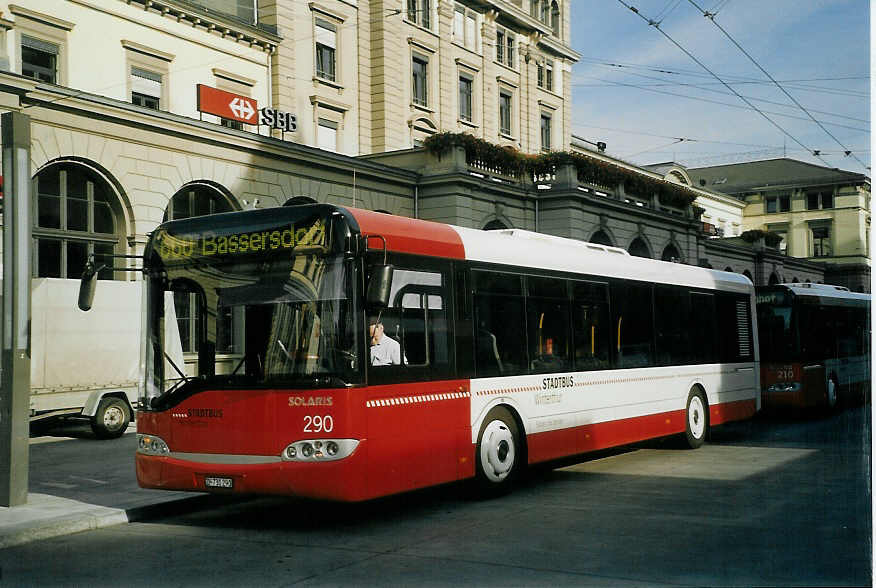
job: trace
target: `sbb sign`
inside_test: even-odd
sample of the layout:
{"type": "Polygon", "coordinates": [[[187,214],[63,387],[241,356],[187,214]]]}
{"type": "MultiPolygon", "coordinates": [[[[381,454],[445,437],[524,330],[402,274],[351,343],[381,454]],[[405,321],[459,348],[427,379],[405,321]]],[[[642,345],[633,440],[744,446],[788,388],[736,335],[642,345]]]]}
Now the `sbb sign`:
{"type": "Polygon", "coordinates": [[[297,130],[297,117],[293,114],[269,108],[262,108],[259,113],[259,124],[263,124],[283,131],[293,132],[297,130]]]}
{"type": "Polygon", "coordinates": [[[258,109],[257,101],[252,98],[228,92],[200,84],[197,85],[198,111],[253,125],[265,125],[282,131],[293,132],[297,130],[297,117],[293,114],[271,108],[258,109]]]}

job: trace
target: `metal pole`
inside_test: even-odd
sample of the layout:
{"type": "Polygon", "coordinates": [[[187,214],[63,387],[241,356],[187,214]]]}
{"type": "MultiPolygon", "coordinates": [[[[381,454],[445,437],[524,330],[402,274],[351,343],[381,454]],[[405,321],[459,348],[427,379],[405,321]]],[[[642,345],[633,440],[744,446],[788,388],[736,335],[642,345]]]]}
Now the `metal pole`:
{"type": "Polygon", "coordinates": [[[0,505],[9,507],[26,504],[28,488],[30,367],[30,315],[31,311],[30,286],[31,281],[30,154],[30,116],[15,112],[2,113],[2,167],[4,180],[3,277],[2,369],[0,388],[0,505]]]}

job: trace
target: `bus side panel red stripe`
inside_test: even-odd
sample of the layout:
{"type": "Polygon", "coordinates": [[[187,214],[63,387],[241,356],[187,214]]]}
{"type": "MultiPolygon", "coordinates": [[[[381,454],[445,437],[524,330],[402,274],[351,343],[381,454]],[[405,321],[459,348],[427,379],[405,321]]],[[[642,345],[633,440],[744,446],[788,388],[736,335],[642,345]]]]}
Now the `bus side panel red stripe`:
{"type": "Polygon", "coordinates": [[[748,419],[754,416],[756,412],[756,399],[741,401],[717,405],[710,407],[710,425],[717,425],[732,421],[748,419]]]}
{"type": "MultiPolygon", "coordinates": [[[[449,225],[353,208],[347,208],[358,223],[361,233],[379,235],[386,239],[388,250],[392,251],[446,258],[465,259],[465,251],[463,243],[457,232],[449,225]]],[[[381,240],[372,239],[368,244],[370,249],[382,249],[381,240]]]]}

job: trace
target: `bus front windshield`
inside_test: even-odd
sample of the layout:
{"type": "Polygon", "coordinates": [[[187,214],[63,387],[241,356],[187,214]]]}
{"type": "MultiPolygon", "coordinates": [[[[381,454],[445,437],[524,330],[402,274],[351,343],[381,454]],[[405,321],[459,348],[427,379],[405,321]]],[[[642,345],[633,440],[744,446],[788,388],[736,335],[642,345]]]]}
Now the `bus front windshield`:
{"type": "Polygon", "coordinates": [[[780,361],[791,361],[799,355],[798,335],[795,327],[796,319],[793,307],[788,300],[788,303],[757,303],[758,331],[761,354],[761,361],[773,362],[780,361]]]}
{"type": "Polygon", "coordinates": [[[166,264],[156,253],[148,275],[145,406],[155,408],[169,402],[172,396],[205,388],[276,387],[342,387],[358,383],[361,370],[358,357],[362,337],[355,318],[355,305],[352,293],[354,264],[350,256],[323,251],[292,253],[283,250],[266,255],[177,258],[166,264]]]}

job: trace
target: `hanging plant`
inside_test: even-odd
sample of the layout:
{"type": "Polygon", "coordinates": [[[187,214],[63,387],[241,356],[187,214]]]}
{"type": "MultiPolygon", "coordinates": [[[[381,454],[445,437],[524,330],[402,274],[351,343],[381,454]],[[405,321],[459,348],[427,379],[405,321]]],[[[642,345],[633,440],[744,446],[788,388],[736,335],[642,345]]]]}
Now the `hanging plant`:
{"type": "Polygon", "coordinates": [[[523,154],[510,147],[501,147],[466,133],[443,132],[432,135],[424,141],[424,146],[428,152],[440,158],[444,152],[455,146],[459,146],[465,149],[467,162],[488,169],[507,175],[517,176],[525,173],[535,177],[553,174],[561,165],[574,165],[579,181],[611,188],[622,185],[627,193],[648,199],[656,194],[659,202],[665,206],[684,209],[693,203],[697,195],[686,187],[642,174],[581,153],[553,152],[531,155],[523,154]]]}

